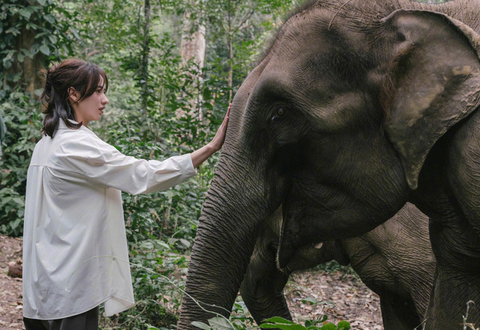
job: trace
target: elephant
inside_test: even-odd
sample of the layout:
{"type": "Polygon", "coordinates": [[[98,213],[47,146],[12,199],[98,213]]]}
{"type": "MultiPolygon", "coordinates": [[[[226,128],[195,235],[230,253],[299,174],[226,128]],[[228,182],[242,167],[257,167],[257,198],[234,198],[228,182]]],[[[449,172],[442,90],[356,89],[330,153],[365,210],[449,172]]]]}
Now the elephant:
{"type": "Polygon", "coordinates": [[[429,217],[429,236],[436,263],[433,287],[426,314],[425,329],[459,329],[470,305],[467,322],[480,326],[480,309],[469,302],[480,303],[480,114],[476,111],[480,103],[480,0],[458,0],[436,5],[399,0],[317,0],[300,7],[281,27],[264,56],[243,82],[233,99],[227,133],[215,173],[204,203],[191,256],[178,325],[179,329],[191,328],[191,321],[206,321],[216,314],[229,315],[254,249],[257,233],[263,224],[281,205],[283,218],[278,253],[278,268],[285,269],[298,247],[333,239],[342,239],[362,235],[388,220],[409,201],[429,217]]]}
{"type": "Polygon", "coordinates": [[[291,320],[291,316],[283,293],[283,289],[291,273],[297,270],[307,269],[334,259],[343,265],[350,264],[367,286],[379,295],[384,328],[388,330],[412,330],[421,324],[427,308],[432,287],[435,262],[428,235],[428,218],[413,205],[408,202],[395,216],[366,234],[352,238],[327,241],[321,244],[305,246],[297,250],[283,272],[276,267],[276,257],[281,226],[281,213],[278,209],[267,221],[258,237],[245,277],[240,288],[241,295],[257,324],[261,324],[262,320],[275,316],[280,316],[291,320]]]}

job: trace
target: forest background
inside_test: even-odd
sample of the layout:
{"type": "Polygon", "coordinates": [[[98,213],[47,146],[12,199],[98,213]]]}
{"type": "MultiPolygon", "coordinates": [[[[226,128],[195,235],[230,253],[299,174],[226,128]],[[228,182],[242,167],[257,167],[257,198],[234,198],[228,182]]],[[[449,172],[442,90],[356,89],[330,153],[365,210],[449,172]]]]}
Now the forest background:
{"type": "MultiPolygon", "coordinates": [[[[161,159],[190,152],[210,141],[219,126],[234,95],[288,12],[300,4],[301,0],[1,0],[0,9],[0,112],[6,127],[6,132],[0,123],[0,234],[22,237],[26,172],[35,143],[41,138],[42,108],[38,101],[42,91],[42,79],[38,71],[66,58],[78,58],[97,64],[105,70],[109,79],[108,97],[110,102],[100,122],[92,123],[90,127],[96,134],[125,154],[146,159],[161,159]]],[[[200,167],[196,177],[183,184],[163,192],[134,196],[123,193],[123,201],[136,301],[135,307],[110,319],[101,319],[101,327],[105,329],[170,329],[176,324],[188,260],[203,202],[220,155],[216,154],[200,167]]],[[[245,314],[245,307],[240,299],[234,306],[233,322],[241,328],[249,327],[252,321],[245,314]]]]}

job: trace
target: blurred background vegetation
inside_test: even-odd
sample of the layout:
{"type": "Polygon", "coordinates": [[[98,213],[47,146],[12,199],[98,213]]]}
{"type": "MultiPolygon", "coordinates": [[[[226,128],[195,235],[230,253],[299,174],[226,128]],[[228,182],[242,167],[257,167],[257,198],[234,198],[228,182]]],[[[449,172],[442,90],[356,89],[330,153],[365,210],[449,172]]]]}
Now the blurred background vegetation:
{"type": "MultiPolygon", "coordinates": [[[[225,114],[228,104],[285,15],[302,1],[297,0],[45,0],[3,0],[0,4],[0,112],[7,129],[0,151],[0,235],[22,236],[26,172],[34,146],[41,136],[41,107],[37,100],[42,91],[42,81],[38,71],[66,58],[80,58],[97,64],[105,70],[109,78],[108,97],[110,101],[102,120],[91,125],[92,131],[125,154],[148,159],[161,159],[190,152],[211,140],[225,114]]],[[[132,264],[132,274],[137,303],[136,307],[113,318],[100,320],[103,329],[170,329],[176,324],[190,248],[193,242],[202,205],[218,159],[216,154],[203,165],[194,179],[166,191],[138,196],[123,194],[125,217],[132,264]]],[[[245,307],[240,300],[234,307],[234,320],[244,329],[252,321],[245,313],[245,307]]]]}

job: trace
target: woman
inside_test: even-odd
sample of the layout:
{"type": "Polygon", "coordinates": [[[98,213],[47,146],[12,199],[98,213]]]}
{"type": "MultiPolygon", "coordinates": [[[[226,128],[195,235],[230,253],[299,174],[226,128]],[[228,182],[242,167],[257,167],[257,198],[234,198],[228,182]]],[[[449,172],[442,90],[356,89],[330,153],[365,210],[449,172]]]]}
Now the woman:
{"type": "Polygon", "coordinates": [[[42,138],[35,147],[28,171],[25,214],[23,258],[23,278],[24,322],[27,330],[36,329],[98,329],[98,305],[105,303],[105,315],[110,316],[132,307],[134,303],[122,206],[121,191],[137,194],[163,190],[183,182],[196,174],[195,168],[222,147],[228,122],[229,110],[213,141],[190,154],[173,157],[162,162],[154,160],[143,160],[123,155],[112,146],[99,139],[88,127],[89,123],[100,119],[108,102],[105,93],[109,85],[105,72],[97,66],[80,60],[71,59],[54,66],[47,71],[44,90],[41,98],[45,106],[42,138]]]}

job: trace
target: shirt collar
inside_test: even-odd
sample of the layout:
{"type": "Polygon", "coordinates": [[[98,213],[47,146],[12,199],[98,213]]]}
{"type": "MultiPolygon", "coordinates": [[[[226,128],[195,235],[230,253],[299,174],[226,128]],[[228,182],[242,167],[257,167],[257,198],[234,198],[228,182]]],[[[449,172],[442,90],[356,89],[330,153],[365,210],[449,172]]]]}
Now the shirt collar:
{"type": "MultiPolygon", "coordinates": [[[[68,127],[63,120],[64,119],[59,119],[59,125],[57,129],[60,130],[70,130],[72,129],[68,127]]],[[[89,128],[83,125],[78,129],[81,130],[82,130],[91,134],[95,134],[94,132],[89,129],[89,128]]],[[[70,119],[66,119],[72,123],[77,124],[78,124],[78,122],[74,120],[70,119]]]]}

